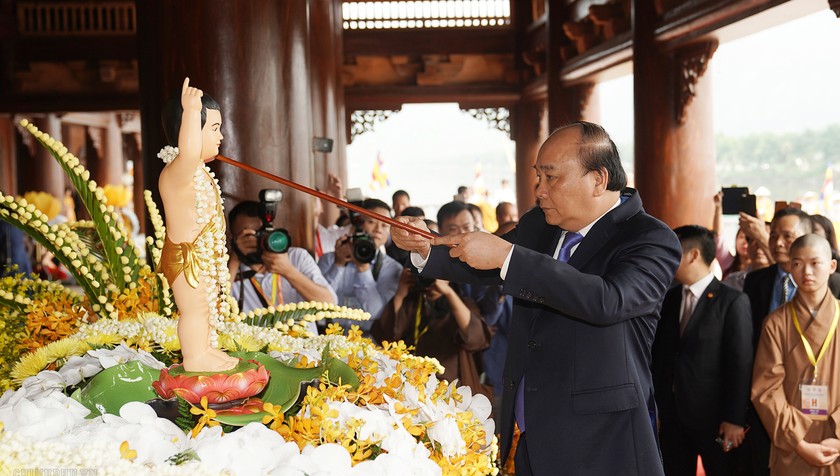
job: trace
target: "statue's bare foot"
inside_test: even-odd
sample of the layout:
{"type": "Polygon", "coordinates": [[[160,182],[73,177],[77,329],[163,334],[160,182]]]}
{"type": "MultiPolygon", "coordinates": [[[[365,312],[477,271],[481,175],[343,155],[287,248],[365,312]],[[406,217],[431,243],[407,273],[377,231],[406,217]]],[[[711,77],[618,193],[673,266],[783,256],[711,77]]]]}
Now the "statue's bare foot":
{"type": "Polygon", "coordinates": [[[210,347],[208,350],[208,352],[219,357],[220,358],[229,363],[231,363],[235,366],[239,361],[239,359],[231,356],[219,349],[210,347]]]}
{"type": "Polygon", "coordinates": [[[225,359],[213,353],[207,351],[198,356],[190,358],[185,358],[183,362],[184,370],[190,372],[221,372],[233,369],[238,364],[238,359],[231,358],[232,362],[225,359]]]}

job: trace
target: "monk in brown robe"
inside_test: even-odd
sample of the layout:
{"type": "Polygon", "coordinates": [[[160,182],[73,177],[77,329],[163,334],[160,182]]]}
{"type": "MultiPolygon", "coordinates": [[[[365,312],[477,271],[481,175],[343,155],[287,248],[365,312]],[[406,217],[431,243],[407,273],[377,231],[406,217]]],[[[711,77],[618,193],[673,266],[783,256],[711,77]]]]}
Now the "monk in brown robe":
{"type": "Polygon", "coordinates": [[[771,474],[799,476],[808,475],[840,475],[840,434],[837,427],[840,422],[840,341],[837,337],[837,322],[840,317],[840,305],[828,289],[828,279],[837,266],[828,243],[824,238],[809,233],[797,239],[790,248],[792,276],[797,286],[796,294],[792,301],[773,311],[765,320],[756,354],[753,373],[752,400],[759,415],[773,442],[770,459],[771,474]]]}

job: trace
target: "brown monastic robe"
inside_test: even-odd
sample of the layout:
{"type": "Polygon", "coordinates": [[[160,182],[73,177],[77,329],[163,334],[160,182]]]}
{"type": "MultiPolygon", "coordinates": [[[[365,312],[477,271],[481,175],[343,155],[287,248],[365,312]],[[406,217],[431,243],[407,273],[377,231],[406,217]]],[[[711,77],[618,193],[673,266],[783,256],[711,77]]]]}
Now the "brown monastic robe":
{"type": "MultiPolygon", "coordinates": [[[[788,475],[795,476],[840,476],[840,458],[828,467],[814,467],[805,462],[794,450],[800,440],[817,443],[827,438],[839,438],[838,427],[840,420],[840,341],[836,331],[823,357],[818,363],[819,384],[828,385],[828,419],[823,421],[813,419],[801,412],[801,396],[799,385],[807,378],[812,378],[814,370],[793,321],[789,305],[784,305],[770,314],[765,320],[756,354],[753,373],[752,400],[759,415],[773,442],[770,459],[771,474],[782,476],[788,475]]],[[[834,319],[836,299],[827,291],[814,318],[798,296],[792,300],[799,323],[817,357],[834,319]]]]}

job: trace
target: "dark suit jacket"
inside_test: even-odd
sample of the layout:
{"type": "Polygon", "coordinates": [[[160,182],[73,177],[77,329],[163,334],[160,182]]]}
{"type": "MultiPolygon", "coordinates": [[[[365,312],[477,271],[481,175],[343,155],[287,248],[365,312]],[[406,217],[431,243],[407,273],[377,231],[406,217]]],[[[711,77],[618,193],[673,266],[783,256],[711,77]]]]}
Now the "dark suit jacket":
{"type": "Polygon", "coordinates": [[[713,279],[698,301],[682,337],[679,334],[679,322],[682,303],[682,286],[674,287],[666,294],[652,350],[652,369],[657,401],[663,418],[663,426],[671,423],[665,419],[677,418],[684,428],[716,431],[722,420],[743,426],[750,393],[753,354],[752,341],[752,325],[749,300],[746,295],[713,279]]]}
{"type": "MultiPolygon", "coordinates": [[[[778,265],[775,264],[768,267],[753,271],[747,274],[744,283],[743,292],[749,297],[751,308],[753,323],[753,349],[757,346],[764,320],[774,309],[770,309],[774,280],[778,270],[778,265]]],[[[832,273],[829,278],[829,288],[834,296],[840,299],[840,275],[837,273],[832,273]]]]}
{"type": "MultiPolygon", "coordinates": [[[[636,190],[625,190],[626,201],[602,217],[588,232],[567,264],[553,258],[562,230],[547,224],[539,207],[523,215],[517,227],[503,238],[515,244],[502,289],[515,298],[504,377],[504,395],[500,423],[502,460],[509,454],[513,429],[514,396],[517,383],[525,376],[525,417],[531,468],[538,474],[583,474],[662,475],[663,471],[650,416],[655,407],[650,369],[650,352],[662,299],[680,262],[681,250],[675,235],[666,225],[645,213],[636,190]]],[[[422,274],[481,284],[500,284],[499,270],[477,271],[448,256],[448,249],[434,246],[422,274]]]]}

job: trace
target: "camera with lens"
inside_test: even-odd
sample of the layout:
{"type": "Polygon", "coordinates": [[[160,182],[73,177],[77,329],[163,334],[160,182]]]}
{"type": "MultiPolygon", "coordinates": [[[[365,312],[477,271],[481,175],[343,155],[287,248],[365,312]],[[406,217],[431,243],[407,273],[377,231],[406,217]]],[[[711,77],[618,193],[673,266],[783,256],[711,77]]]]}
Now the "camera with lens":
{"type": "MultiPolygon", "coordinates": [[[[350,215],[351,223],[354,229],[350,239],[354,259],[360,263],[371,263],[375,258],[377,250],[376,244],[370,234],[364,231],[363,226],[365,220],[364,216],[357,212],[350,210],[350,215]]],[[[363,202],[352,203],[360,206],[363,202]]]]}
{"type": "Polygon", "coordinates": [[[416,273],[415,278],[415,288],[421,291],[425,291],[428,290],[434,286],[436,280],[434,278],[430,278],[424,277],[416,273]]]}
{"type": "MultiPolygon", "coordinates": [[[[356,261],[360,263],[371,263],[375,258],[377,250],[376,244],[370,234],[364,231],[365,216],[353,210],[348,210],[351,223],[353,227],[353,232],[349,238],[352,248],[353,256],[356,261]]],[[[362,193],[360,188],[351,188],[346,190],[346,197],[348,202],[359,207],[364,207],[364,202],[362,193]]]]}
{"type": "Polygon", "coordinates": [[[286,229],[273,227],[273,222],[276,216],[276,205],[282,201],[282,191],[275,189],[264,189],[259,192],[259,212],[262,225],[260,229],[256,230],[255,235],[257,242],[257,248],[255,252],[242,256],[243,262],[249,265],[262,263],[261,255],[263,252],[282,253],[287,252],[291,245],[291,238],[289,233],[286,229]]]}

